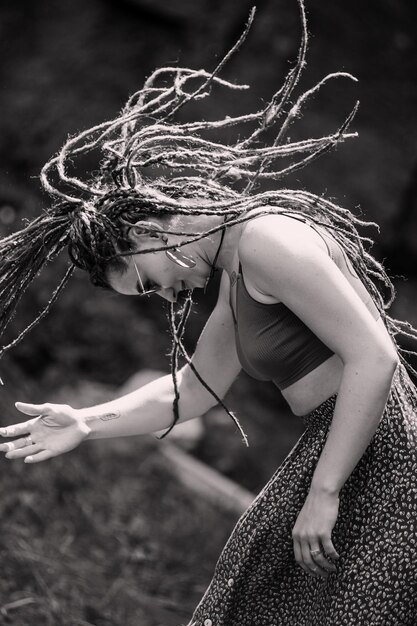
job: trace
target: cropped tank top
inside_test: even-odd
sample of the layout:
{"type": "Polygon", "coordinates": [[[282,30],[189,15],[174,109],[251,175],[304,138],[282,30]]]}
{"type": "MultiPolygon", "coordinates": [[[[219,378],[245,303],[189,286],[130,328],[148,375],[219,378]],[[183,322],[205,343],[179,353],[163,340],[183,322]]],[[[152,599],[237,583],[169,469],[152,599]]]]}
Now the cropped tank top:
{"type": "MultiPolygon", "coordinates": [[[[238,356],[243,369],[250,375],[259,380],[270,380],[281,390],[287,388],[320,365],[334,354],[284,303],[264,304],[254,299],[246,289],[239,262],[239,271],[236,289],[236,313],[234,313],[236,343],[238,356]]],[[[320,235],[325,243],[330,257],[342,271],[341,263],[345,264],[345,275],[375,319],[379,318],[379,312],[371,297],[357,275],[351,269],[344,251],[328,233],[303,219],[310,226],[320,235]],[[339,256],[340,262],[335,262],[339,256]]]]}

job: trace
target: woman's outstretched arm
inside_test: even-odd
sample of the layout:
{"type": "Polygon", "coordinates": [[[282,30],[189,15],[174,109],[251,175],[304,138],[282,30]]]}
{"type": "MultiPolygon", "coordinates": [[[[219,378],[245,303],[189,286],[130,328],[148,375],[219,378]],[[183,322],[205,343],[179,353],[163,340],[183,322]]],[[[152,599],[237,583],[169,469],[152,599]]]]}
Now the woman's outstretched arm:
{"type": "MultiPolygon", "coordinates": [[[[97,438],[151,433],[168,428],[172,422],[173,416],[172,408],[174,397],[174,391],[171,375],[166,375],[125,396],[101,405],[80,410],[80,414],[90,429],[89,438],[97,438]]],[[[228,296],[228,278],[225,273],[222,279],[218,301],[200,337],[191,361],[206,383],[222,398],[238,374],[241,368],[236,352],[233,322],[228,296]]],[[[216,401],[197,379],[189,365],[185,365],[178,373],[178,380],[180,395],[179,411],[180,415],[180,423],[203,414],[215,405],[216,401]]]]}
{"type": "MultiPolygon", "coordinates": [[[[168,428],[172,424],[174,392],[171,376],[166,375],[124,396],[103,404],[77,410],[65,405],[15,403],[19,410],[35,417],[25,422],[0,429],[0,435],[13,437],[25,435],[22,439],[0,445],[0,451],[6,451],[8,459],[26,457],[26,462],[37,462],[68,451],[87,439],[147,434],[168,428]],[[28,434],[34,443],[28,446],[28,434]]],[[[234,335],[233,320],[228,299],[228,278],[225,274],[222,279],[218,301],[202,333],[192,360],[195,367],[205,381],[219,397],[223,397],[241,369],[236,352],[234,335]]],[[[216,403],[213,397],[201,384],[187,364],[178,372],[180,422],[191,419],[204,413],[216,403]]]]}

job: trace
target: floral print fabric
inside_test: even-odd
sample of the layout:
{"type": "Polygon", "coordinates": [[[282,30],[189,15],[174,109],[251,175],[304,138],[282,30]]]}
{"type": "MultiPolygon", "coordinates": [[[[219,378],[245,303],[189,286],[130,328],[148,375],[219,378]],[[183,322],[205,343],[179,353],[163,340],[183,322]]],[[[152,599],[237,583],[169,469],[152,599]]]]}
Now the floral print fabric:
{"type": "Polygon", "coordinates": [[[238,522],[217,563],[213,579],[187,626],[417,626],[417,392],[403,366],[398,365],[385,410],[372,441],[340,493],[339,515],[332,534],[333,542],[340,558],[336,563],[337,571],[325,579],[311,577],[295,562],[291,533],[298,514],[306,498],[314,469],[325,441],[337,396],[330,398],[304,418],[306,429],[294,448],[238,522]]]}

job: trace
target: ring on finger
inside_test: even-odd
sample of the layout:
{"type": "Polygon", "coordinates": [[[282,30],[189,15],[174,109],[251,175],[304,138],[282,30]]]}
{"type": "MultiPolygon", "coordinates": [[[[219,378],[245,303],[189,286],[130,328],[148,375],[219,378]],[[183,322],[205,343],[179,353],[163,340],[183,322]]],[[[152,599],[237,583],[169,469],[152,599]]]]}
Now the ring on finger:
{"type": "Polygon", "coordinates": [[[31,435],[29,435],[24,438],[24,443],[25,447],[28,446],[32,445],[33,443],[31,435]]]}
{"type": "Polygon", "coordinates": [[[315,550],[310,550],[310,554],[314,557],[314,556],[322,553],[321,549],[317,549],[315,550]]]}

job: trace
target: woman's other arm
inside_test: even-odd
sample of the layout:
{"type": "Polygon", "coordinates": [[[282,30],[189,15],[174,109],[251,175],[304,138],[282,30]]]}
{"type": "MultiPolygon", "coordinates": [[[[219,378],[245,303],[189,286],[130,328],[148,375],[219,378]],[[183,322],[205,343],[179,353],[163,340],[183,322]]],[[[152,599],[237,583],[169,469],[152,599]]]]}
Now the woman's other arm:
{"type": "Polygon", "coordinates": [[[283,220],[277,229],[276,216],[268,216],[253,221],[246,229],[240,244],[240,258],[246,275],[259,291],[283,302],[335,353],[341,358],[344,368],[329,436],[315,473],[313,483],[315,487],[338,492],[352,471],[365,450],[381,418],[388,396],[392,379],[398,362],[398,357],[392,341],[382,324],[377,323],[345,277],[328,255],[318,244],[309,226],[294,220],[283,220]]]}
{"type": "Polygon", "coordinates": [[[310,227],[294,220],[281,220],[279,224],[274,216],[258,219],[247,226],[240,242],[240,257],[245,274],[260,292],[283,302],[342,360],[344,366],[333,417],[327,438],[314,472],[308,497],[297,519],[293,532],[295,558],[302,567],[314,575],[326,575],[335,568],[322,555],[312,560],[310,550],[318,550],[321,544],[328,555],[338,558],[331,540],[331,533],[338,514],[338,494],[368,446],[377,428],[385,407],[398,359],[395,347],[385,327],[374,319],[349,282],[312,235],[310,227]]]}

